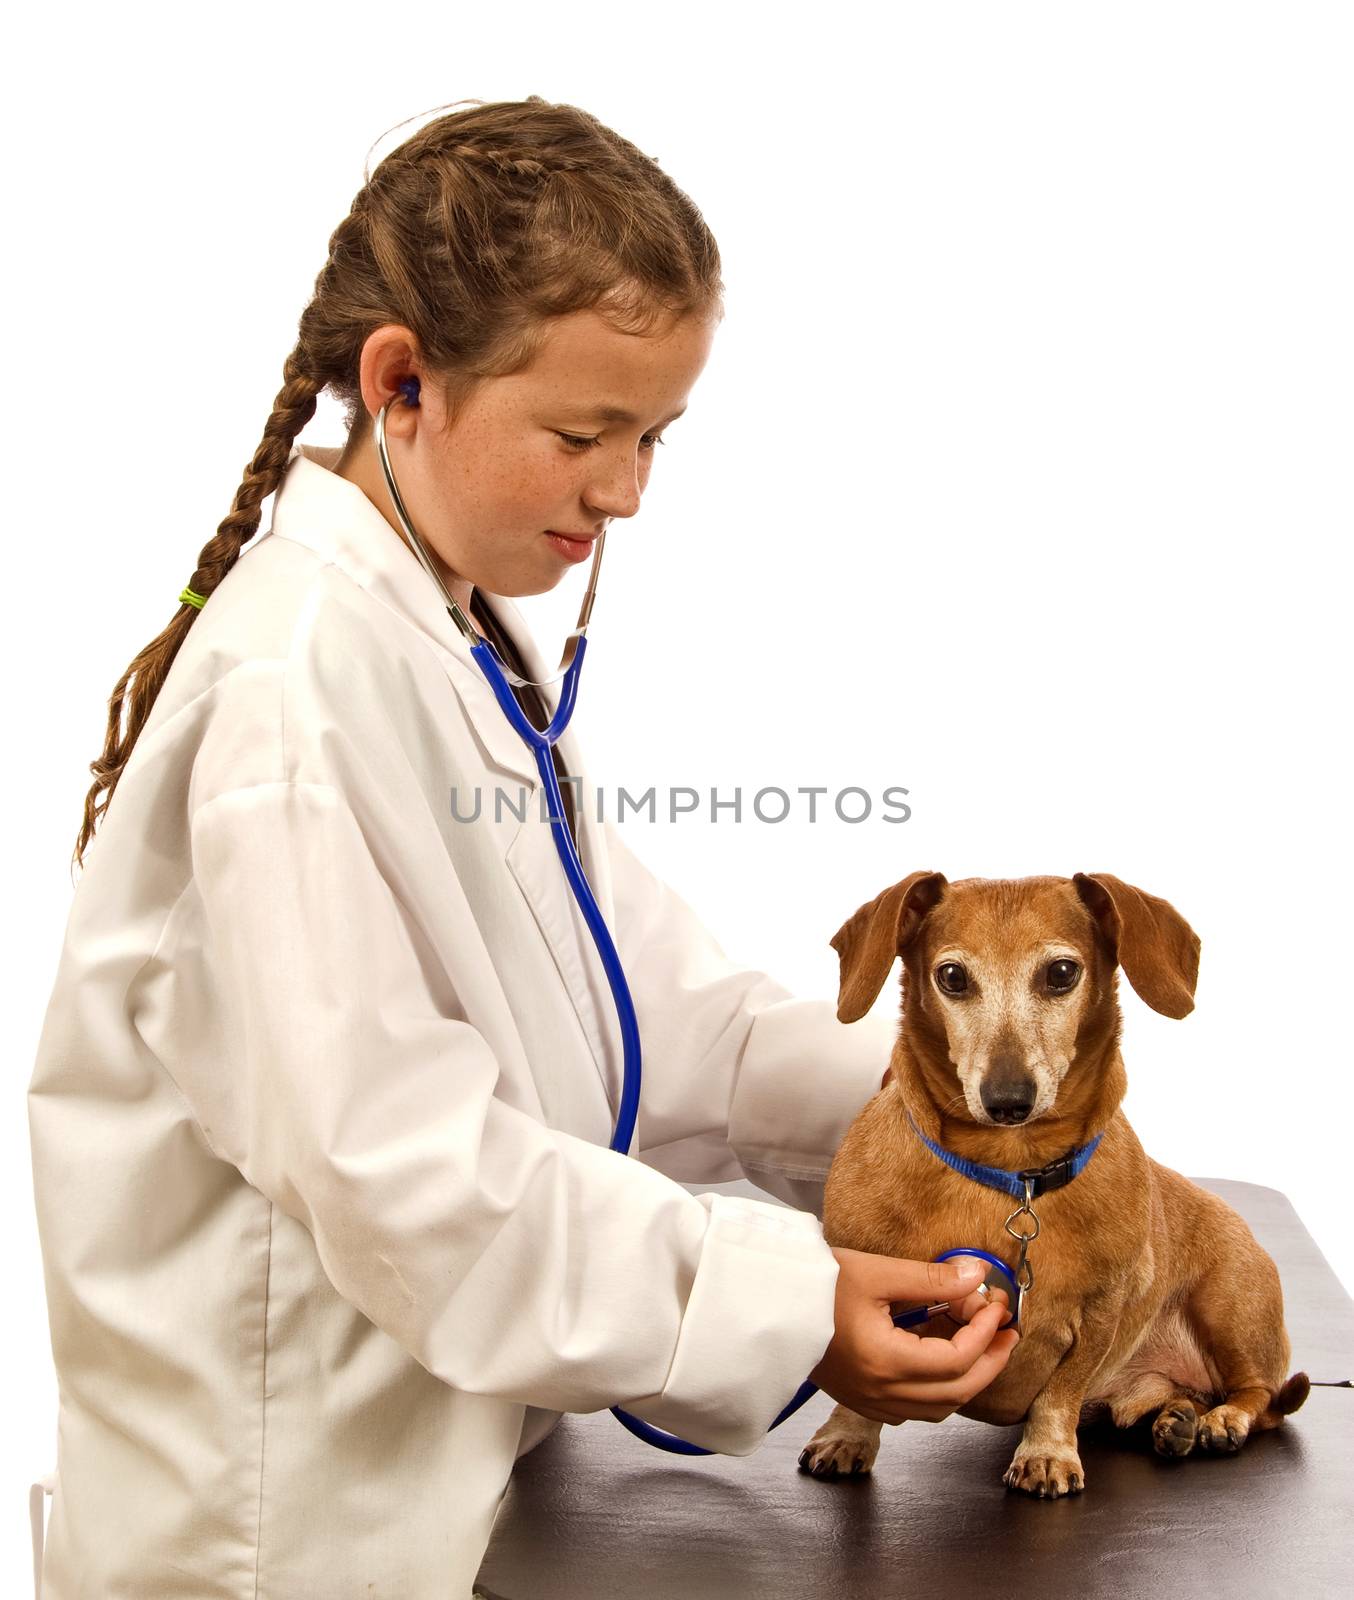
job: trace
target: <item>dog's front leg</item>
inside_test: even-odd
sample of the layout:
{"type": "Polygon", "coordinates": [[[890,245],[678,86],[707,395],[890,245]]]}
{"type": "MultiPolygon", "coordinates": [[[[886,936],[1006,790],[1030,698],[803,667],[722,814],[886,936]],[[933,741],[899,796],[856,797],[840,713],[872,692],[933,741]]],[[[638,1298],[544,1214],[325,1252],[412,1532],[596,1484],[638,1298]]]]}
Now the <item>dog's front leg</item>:
{"type": "Polygon", "coordinates": [[[1083,1307],[1066,1353],[1028,1409],[1021,1440],[1003,1479],[1006,1485],[1040,1497],[1052,1498],[1083,1491],[1084,1473],[1076,1442],[1077,1426],[1085,1396],[1111,1345],[1117,1318],[1112,1310],[1088,1311],[1083,1307]]]}

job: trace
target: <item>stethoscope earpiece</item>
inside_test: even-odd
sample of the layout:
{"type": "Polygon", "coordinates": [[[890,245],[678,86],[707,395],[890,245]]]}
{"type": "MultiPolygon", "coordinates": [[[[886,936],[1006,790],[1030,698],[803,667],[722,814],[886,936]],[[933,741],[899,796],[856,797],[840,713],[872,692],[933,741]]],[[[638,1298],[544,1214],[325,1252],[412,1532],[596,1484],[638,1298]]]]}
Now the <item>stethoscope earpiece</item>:
{"type": "Polygon", "coordinates": [[[397,386],[403,395],[407,404],[416,407],[419,403],[420,381],[417,377],[410,377],[401,381],[397,386]]]}

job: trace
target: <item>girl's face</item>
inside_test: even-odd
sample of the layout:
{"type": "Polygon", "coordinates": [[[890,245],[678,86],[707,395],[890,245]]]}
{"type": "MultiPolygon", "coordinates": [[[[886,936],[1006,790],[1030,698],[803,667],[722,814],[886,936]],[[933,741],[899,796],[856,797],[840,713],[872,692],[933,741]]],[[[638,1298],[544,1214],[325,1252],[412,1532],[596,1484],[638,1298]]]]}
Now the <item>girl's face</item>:
{"type": "MultiPolygon", "coordinates": [[[[652,336],[623,335],[591,310],[553,318],[535,361],[520,374],[484,380],[448,430],[440,384],[418,366],[408,330],[390,324],[369,336],[362,357],[362,394],[372,415],[393,393],[396,397],[386,416],[386,439],[394,475],[411,521],[461,608],[468,611],[473,586],[511,597],[548,592],[573,565],[548,532],[592,538],[614,519],[635,516],[665,427],[686,408],[688,394],[707,361],[717,323],[690,317],[668,323],[652,336]],[[419,405],[410,408],[398,395],[398,382],[412,374],[420,379],[419,405]]],[[[363,489],[403,539],[387,490],[370,428],[360,444],[346,448],[335,469],[363,489]]]]}

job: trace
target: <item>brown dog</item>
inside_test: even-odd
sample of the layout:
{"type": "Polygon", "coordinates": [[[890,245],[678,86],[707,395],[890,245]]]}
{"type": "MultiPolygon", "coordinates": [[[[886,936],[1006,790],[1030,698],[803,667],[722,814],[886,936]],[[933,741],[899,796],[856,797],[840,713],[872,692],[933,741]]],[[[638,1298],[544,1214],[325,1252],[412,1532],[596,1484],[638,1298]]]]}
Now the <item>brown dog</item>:
{"type": "MultiPolygon", "coordinates": [[[[1125,1088],[1116,967],[1121,965],[1137,995],[1160,1014],[1183,1018],[1192,1010],[1200,940],[1167,902],[1105,873],[949,882],[938,872],[914,872],[856,912],[831,941],[840,961],[839,1020],[859,1020],[875,1001],[897,955],[903,956],[900,1032],[891,1057],[891,1077],[859,1114],[831,1163],[824,1196],[824,1236],[829,1245],[927,1261],[960,1246],[978,1246],[1018,1269],[1017,1233],[1033,1234],[1029,1213],[1016,1215],[1027,1189],[1018,1178],[1011,1191],[956,1169],[921,1136],[955,1156],[1014,1175],[1051,1165],[1031,1187],[1039,1234],[1027,1246],[1029,1278],[1017,1322],[1022,1335],[1003,1370],[959,1414],[998,1425],[1025,1424],[1004,1481],[1009,1486],[1048,1498],[1081,1491],[1085,1478],[1076,1443],[1077,1424],[1105,1408],[1122,1428],[1155,1411],[1154,1449],[1165,1456],[1185,1456],[1197,1443],[1211,1450],[1238,1451],[1251,1431],[1274,1428],[1307,1398],[1305,1372],[1284,1379],[1292,1351],[1284,1325],[1280,1279],[1271,1259],[1228,1205],[1146,1155],[1119,1107],[1125,1088]],[[1074,1176],[1061,1158],[1080,1155],[1074,1176]]],[[[879,1449],[880,1425],[838,1404],[799,1457],[803,1470],[831,1478],[870,1469],[879,1449]]]]}

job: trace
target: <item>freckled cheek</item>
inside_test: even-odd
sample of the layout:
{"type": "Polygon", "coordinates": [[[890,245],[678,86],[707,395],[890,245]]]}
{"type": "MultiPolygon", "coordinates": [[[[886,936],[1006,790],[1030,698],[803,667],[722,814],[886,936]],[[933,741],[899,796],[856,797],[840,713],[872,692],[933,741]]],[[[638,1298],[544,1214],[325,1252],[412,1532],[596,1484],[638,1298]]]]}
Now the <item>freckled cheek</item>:
{"type": "Polygon", "coordinates": [[[570,498],[570,476],[528,458],[519,460],[493,462],[481,471],[470,491],[479,516],[495,524],[516,530],[524,535],[545,530],[570,498]]]}

